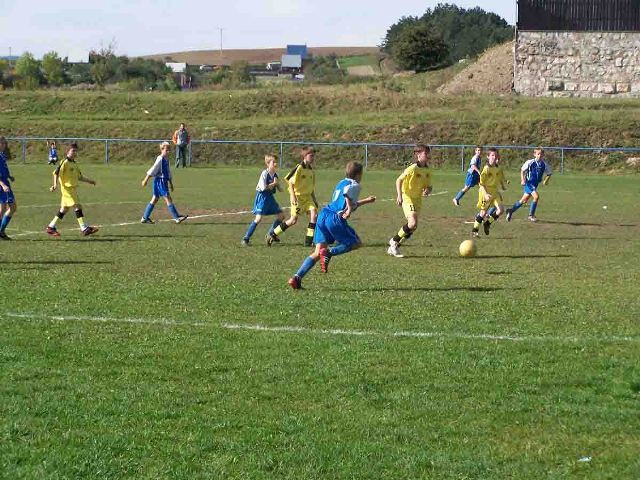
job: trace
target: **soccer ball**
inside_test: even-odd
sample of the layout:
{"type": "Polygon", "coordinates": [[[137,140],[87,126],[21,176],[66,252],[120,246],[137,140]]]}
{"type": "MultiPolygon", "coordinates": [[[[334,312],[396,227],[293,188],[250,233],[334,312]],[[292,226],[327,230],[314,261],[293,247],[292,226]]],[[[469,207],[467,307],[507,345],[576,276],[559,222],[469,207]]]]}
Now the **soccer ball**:
{"type": "Polygon", "coordinates": [[[473,240],[465,240],[460,244],[459,249],[459,253],[461,257],[474,257],[477,252],[476,242],[473,240]]]}

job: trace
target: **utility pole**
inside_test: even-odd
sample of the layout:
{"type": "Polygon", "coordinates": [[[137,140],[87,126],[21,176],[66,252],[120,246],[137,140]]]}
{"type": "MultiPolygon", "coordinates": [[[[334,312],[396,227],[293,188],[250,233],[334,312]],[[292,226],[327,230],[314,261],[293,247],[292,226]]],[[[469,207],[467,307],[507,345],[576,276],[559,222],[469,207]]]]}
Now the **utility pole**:
{"type": "Polygon", "coordinates": [[[220,56],[220,65],[224,64],[223,63],[223,36],[222,31],[223,33],[223,28],[219,27],[218,30],[219,30],[220,40],[220,46],[219,50],[220,56]]]}
{"type": "Polygon", "coordinates": [[[9,63],[9,67],[13,66],[12,65],[12,48],[13,47],[9,46],[9,60],[8,58],[9,63]]]}

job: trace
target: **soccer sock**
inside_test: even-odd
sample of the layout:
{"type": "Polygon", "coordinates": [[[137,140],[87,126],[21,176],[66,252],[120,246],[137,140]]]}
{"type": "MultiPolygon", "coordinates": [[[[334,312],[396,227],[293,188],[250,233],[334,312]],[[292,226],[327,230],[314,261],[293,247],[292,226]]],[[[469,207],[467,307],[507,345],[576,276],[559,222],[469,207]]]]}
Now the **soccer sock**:
{"type": "Polygon", "coordinates": [[[316,264],[316,260],[309,256],[303,262],[296,274],[299,278],[303,278],[314,265],[316,264]]]}
{"type": "Polygon", "coordinates": [[[282,223],[281,220],[277,219],[272,223],[271,229],[270,227],[269,232],[271,234],[274,232],[275,228],[279,226],[282,223]]]}
{"type": "Polygon", "coordinates": [[[460,190],[455,197],[456,200],[458,201],[464,196],[466,192],[464,190],[460,190]]]}
{"type": "Polygon", "coordinates": [[[155,206],[154,204],[150,203],[146,206],[144,213],[143,214],[143,219],[149,219],[152,212],[155,206]]]}
{"type": "Polygon", "coordinates": [[[248,241],[251,237],[255,231],[255,228],[256,230],[258,224],[254,221],[252,221],[249,226],[245,234],[244,239],[244,240],[248,241]]]}
{"type": "Polygon", "coordinates": [[[493,216],[493,215],[496,211],[497,210],[495,206],[493,207],[492,207],[488,210],[488,214],[489,216],[493,216]]]}
{"type": "Polygon", "coordinates": [[[400,243],[406,239],[410,238],[413,233],[413,231],[409,228],[408,224],[404,224],[398,232],[393,238],[394,242],[400,243]]]}
{"type": "Polygon", "coordinates": [[[338,244],[330,249],[329,252],[331,256],[335,256],[340,255],[347,253],[352,250],[352,246],[347,244],[338,244]]]}
{"type": "Polygon", "coordinates": [[[53,219],[48,226],[51,228],[55,228],[56,224],[57,224],[58,220],[60,220],[64,217],[65,213],[66,212],[60,211],[59,211],[53,219]]]}
{"type": "Polygon", "coordinates": [[[473,231],[478,231],[480,226],[483,222],[484,218],[480,215],[478,214],[475,219],[474,225],[473,227],[473,231]]]}
{"type": "Polygon", "coordinates": [[[175,206],[176,205],[172,203],[168,205],[167,204],[167,208],[175,220],[176,219],[180,216],[175,206]]]}
{"type": "Polygon", "coordinates": [[[529,215],[531,216],[535,216],[535,214],[537,207],[538,202],[537,201],[533,201],[530,207],[530,211],[529,215]]]}
{"type": "Polygon", "coordinates": [[[517,203],[514,203],[511,209],[513,213],[514,212],[517,211],[522,205],[523,204],[519,201],[515,202],[517,203]]]}
{"type": "Polygon", "coordinates": [[[12,218],[13,217],[8,214],[5,214],[3,217],[1,222],[0,223],[0,232],[4,232],[10,222],[12,218]]]}
{"type": "Polygon", "coordinates": [[[314,235],[314,231],[316,226],[316,224],[311,222],[308,225],[308,227],[306,233],[306,238],[312,240],[314,235]]]}
{"type": "Polygon", "coordinates": [[[85,222],[83,215],[82,209],[75,210],[75,212],[77,219],[78,223],[81,229],[81,230],[85,230],[88,226],[85,222]]]}
{"type": "Polygon", "coordinates": [[[281,222],[273,231],[273,235],[275,236],[279,236],[280,235],[289,228],[289,224],[288,226],[285,222],[281,222]]]}
{"type": "Polygon", "coordinates": [[[487,221],[491,224],[498,220],[499,216],[499,215],[496,214],[496,210],[494,207],[493,211],[494,210],[492,214],[491,212],[487,219],[487,221]]]}

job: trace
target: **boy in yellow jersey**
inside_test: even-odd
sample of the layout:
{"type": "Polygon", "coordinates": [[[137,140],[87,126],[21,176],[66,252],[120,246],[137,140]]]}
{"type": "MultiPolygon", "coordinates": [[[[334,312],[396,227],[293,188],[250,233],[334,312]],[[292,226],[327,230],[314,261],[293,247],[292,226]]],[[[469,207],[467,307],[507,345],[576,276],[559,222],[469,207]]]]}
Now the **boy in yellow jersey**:
{"type": "Polygon", "coordinates": [[[414,149],[415,163],[408,167],[404,171],[396,180],[397,205],[402,207],[407,222],[389,242],[388,254],[400,258],[404,257],[399,250],[400,245],[414,233],[418,226],[418,215],[421,209],[422,198],[427,196],[432,192],[431,171],[428,164],[430,157],[430,147],[422,144],[417,144],[414,149]]]}
{"type": "Polygon", "coordinates": [[[305,238],[305,246],[311,246],[313,242],[313,238],[318,212],[318,203],[315,194],[315,174],[312,168],[315,156],[315,150],[311,147],[304,147],[301,152],[302,162],[292,169],[285,178],[288,183],[291,205],[291,215],[289,219],[272,228],[267,234],[265,238],[267,245],[271,246],[273,242],[279,242],[279,236],[289,228],[295,225],[298,221],[298,216],[303,213],[309,213],[309,222],[305,238]]]}
{"type": "Polygon", "coordinates": [[[85,223],[81,205],[80,205],[77,193],[77,187],[80,181],[93,185],[97,185],[95,181],[83,176],[75,160],[77,153],[78,147],[76,143],[71,143],[66,153],[66,157],[57,168],[53,175],[53,184],[49,191],[55,191],[59,183],[61,194],[61,206],[59,211],[47,227],[46,232],[52,236],[59,237],[60,235],[56,228],[57,222],[63,218],[69,208],[74,208],[75,212],[83,236],[92,235],[98,231],[97,227],[90,226],[85,223]]]}
{"type": "Polygon", "coordinates": [[[504,173],[498,165],[499,154],[496,148],[490,148],[487,156],[488,162],[483,169],[480,176],[479,191],[479,198],[477,206],[480,210],[476,216],[472,232],[472,237],[477,237],[480,225],[483,225],[485,234],[489,235],[491,224],[497,220],[503,212],[502,200],[502,196],[498,188],[499,186],[504,190],[506,189],[504,173]],[[489,215],[488,212],[492,205],[495,207],[489,215]]]}

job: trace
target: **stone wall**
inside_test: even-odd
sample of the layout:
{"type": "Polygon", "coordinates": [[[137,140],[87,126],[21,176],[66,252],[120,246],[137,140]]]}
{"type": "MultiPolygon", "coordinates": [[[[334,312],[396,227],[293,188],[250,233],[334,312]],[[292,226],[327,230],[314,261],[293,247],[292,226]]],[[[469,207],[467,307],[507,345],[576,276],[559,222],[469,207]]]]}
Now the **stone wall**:
{"type": "Polygon", "coordinates": [[[514,88],[517,93],[532,96],[579,97],[640,97],[640,32],[560,32],[520,31],[515,45],[514,88]]]}

